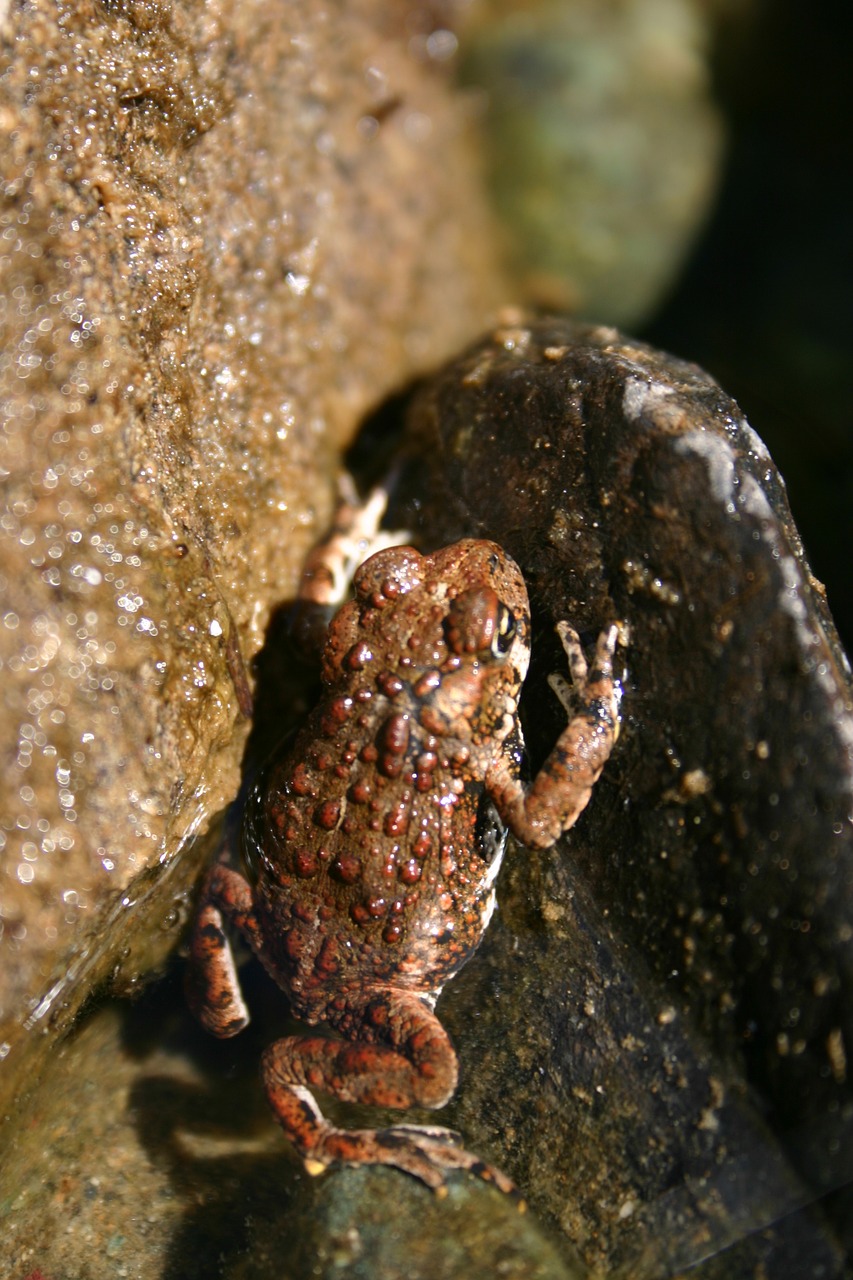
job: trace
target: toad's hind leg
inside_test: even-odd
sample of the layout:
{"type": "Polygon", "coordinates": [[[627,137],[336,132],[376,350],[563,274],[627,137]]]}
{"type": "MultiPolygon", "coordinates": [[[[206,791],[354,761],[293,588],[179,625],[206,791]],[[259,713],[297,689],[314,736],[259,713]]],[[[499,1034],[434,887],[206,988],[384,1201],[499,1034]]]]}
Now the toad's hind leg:
{"type": "Polygon", "coordinates": [[[219,1037],[226,1038],[235,1035],[249,1023],[249,1015],[242,997],[230,942],[224,928],[225,921],[237,928],[256,949],[260,950],[261,940],[253,909],[251,888],[240,874],[218,863],[206,877],[189,945],[189,961],[185,975],[185,989],[188,1002],[195,1016],[208,1031],[219,1037]]]}
{"type": "Polygon", "coordinates": [[[411,534],[402,530],[393,531],[379,529],[398,473],[396,467],[384,483],[375,487],[364,502],[360,502],[351,479],[346,473],[339,481],[339,501],[332,529],[309,553],[306,559],[299,590],[299,601],[303,604],[338,606],[347,598],[356,569],[371,555],[380,550],[410,542],[411,534]]]}
{"type": "Polygon", "coordinates": [[[454,1092],[457,1076],[457,1058],[445,1030],[425,1004],[411,993],[385,992],[371,994],[363,1003],[348,1010],[340,1028],[354,1037],[352,1041],[314,1036],[293,1036],[278,1041],[264,1053],[262,1074],[269,1101],[285,1133],[301,1155],[308,1171],[316,1175],[332,1164],[379,1164],[400,1168],[438,1191],[453,1170],[466,1170],[497,1186],[502,1192],[515,1193],[514,1185],[504,1174],[457,1145],[457,1134],[440,1127],[403,1124],[382,1129],[347,1130],[335,1127],[324,1118],[313,1096],[314,1088],[344,1101],[399,1108],[420,1106],[432,1109],[442,1107],[454,1092]]]}

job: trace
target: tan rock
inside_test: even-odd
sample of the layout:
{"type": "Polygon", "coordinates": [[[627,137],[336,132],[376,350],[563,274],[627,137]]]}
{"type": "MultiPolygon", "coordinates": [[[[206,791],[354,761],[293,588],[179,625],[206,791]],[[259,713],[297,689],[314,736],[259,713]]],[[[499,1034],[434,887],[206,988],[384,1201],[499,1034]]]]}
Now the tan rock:
{"type": "Polygon", "coordinates": [[[248,708],[240,672],[260,645],[271,606],[291,594],[302,557],[329,514],[335,459],[362,416],[394,388],[449,354],[480,329],[495,298],[488,233],[469,165],[458,105],[423,41],[410,43],[420,12],[361,3],[67,4],[38,0],[6,14],[2,48],[0,266],[3,507],[0,549],[0,665],[2,673],[0,848],[0,1102],[33,1066],[35,1031],[66,1025],[89,990],[112,974],[126,984],[175,945],[174,908],[197,871],[198,858],[178,856],[236,792],[248,708]]]}

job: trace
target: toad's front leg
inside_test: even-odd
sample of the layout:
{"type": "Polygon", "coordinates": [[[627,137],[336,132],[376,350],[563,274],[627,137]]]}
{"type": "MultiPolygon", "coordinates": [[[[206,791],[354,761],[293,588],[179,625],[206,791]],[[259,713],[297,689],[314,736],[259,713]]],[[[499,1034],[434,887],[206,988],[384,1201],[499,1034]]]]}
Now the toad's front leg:
{"type": "Polygon", "coordinates": [[[302,1156],[307,1170],[316,1175],[332,1164],[377,1164],[394,1166],[420,1179],[435,1191],[443,1187],[450,1172],[464,1169],[497,1186],[502,1192],[515,1193],[514,1185],[505,1175],[455,1144],[458,1136],[449,1130],[435,1126],[397,1125],[383,1129],[347,1130],[335,1127],[323,1117],[312,1094],[315,1089],[345,1101],[404,1109],[417,1106],[435,1109],[445,1105],[455,1089],[458,1070],[455,1052],[440,1022],[420,998],[408,992],[378,991],[362,997],[340,1020],[341,1029],[353,1040],[333,1039],[318,1036],[293,1036],[277,1041],[263,1055],[262,1074],[271,1105],[285,1133],[302,1156]]]}
{"type": "Polygon", "coordinates": [[[498,757],[485,782],[503,819],[520,842],[534,848],[548,848],[575,822],[589,801],[592,790],[610,755],[619,731],[619,687],[613,676],[613,658],[620,628],[614,623],[599,636],[592,667],[587,669],[577,634],[564,622],[557,629],[568,658],[578,710],[565,729],[531,785],[526,788],[518,777],[514,760],[507,754],[498,757]]]}

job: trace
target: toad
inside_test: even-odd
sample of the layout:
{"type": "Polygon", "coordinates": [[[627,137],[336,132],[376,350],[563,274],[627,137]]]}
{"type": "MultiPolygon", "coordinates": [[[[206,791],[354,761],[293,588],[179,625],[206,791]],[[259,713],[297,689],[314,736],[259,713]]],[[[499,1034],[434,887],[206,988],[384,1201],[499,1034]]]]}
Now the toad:
{"type": "Polygon", "coordinates": [[[441,1190],[451,1170],[467,1170],[509,1192],[514,1186],[506,1176],[460,1146],[455,1133],[439,1127],[398,1124],[381,1129],[341,1129],[323,1118],[315,1091],[346,1101],[392,1108],[441,1108],[457,1088],[457,1055],[433,1008],[443,987],[474,953],[491,918],[506,832],[531,849],[547,849],[572,825],[586,805],[617,737],[619,688],[612,671],[618,628],[610,624],[599,637],[589,671],[577,636],[565,622],[558,626],[572,676],[575,711],[532,784],[522,782],[519,698],[531,651],[528,594],[519,568],[498,544],[467,539],[429,555],[401,545],[373,553],[354,574],[354,596],[334,616],[325,642],[320,705],[267,771],[246,811],[244,838],[250,878],[220,863],[208,874],[191,940],[188,986],[192,1008],[204,1026],[218,1037],[233,1036],[249,1022],[224,926],[240,931],[288,998],[294,1017],[325,1032],[289,1035],[267,1048],[261,1074],[275,1116],[312,1174],[334,1164],[394,1166],[441,1190]]]}

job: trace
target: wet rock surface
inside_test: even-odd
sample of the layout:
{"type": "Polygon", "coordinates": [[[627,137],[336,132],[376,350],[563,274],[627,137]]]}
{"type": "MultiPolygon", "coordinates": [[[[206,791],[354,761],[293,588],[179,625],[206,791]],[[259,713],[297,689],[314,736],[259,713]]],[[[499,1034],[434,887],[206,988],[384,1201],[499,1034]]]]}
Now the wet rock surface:
{"type": "Polygon", "coordinates": [[[485,1279],[496,1274],[535,1280],[573,1280],[585,1272],[566,1258],[566,1249],[513,1202],[483,1186],[459,1180],[442,1201],[413,1180],[387,1170],[346,1171],[324,1179],[310,1179],[270,1118],[256,1077],[260,1049],[285,1026],[279,994],[251,973],[248,980],[257,1021],[238,1045],[214,1042],[187,1018],[179,981],[168,983],[136,1009],[112,1003],[84,1021],[73,1042],[52,1060],[32,1118],[45,1135],[46,1149],[39,1163],[15,1149],[4,1168],[0,1255],[5,1273],[98,1280],[113,1274],[179,1280],[281,1276],[421,1277],[432,1280],[464,1274],[485,1279]]]}
{"type": "Polygon", "coordinates": [[[338,448],[376,400],[480,330],[498,287],[454,101],[443,73],[409,48],[420,19],[405,7],[376,23],[369,3],[323,10],[310,3],[280,5],[186,4],[16,4],[5,14],[0,85],[4,188],[0,227],[2,355],[0,359],[4,503],[0,549],[0,648],[3,726],[0,898],[0,1112],[90,989],[106,979],[125,990],[173,950],[203,850],[193,839],[236,792],[250,706],[244,668],[260,645],[271,606],[290,594],[306,550],[329,515],[338,448]]]}
{"type": "MultiPolygon", "coordinates": [[[[566,1106],[563,1142],[545,1142],[532,1201],[557,1218],[572,1204],[573,1238],[614,1262],[631,1243],[633,1220],[684,1200],[665,1238],[725,1247],[713,1218],[728,1203],[757,1228],[849,1181],[850,1088],[845,1046],[851,1044],[851,906],[853,866],[851,676],[818,584],[810,575],[773,461],[734,403],[701,370],[603,329],[516,318],[423,389],[410,423],[418,459],[441,457],[410,516],[439,544],[467,532],[500,540],[523,567],[538,616],[541,664],[527,691],[533,761],[557,733],[556,699],[540,682],[560,661],[547,636],[562,616],[591,636],[613,616],[628,624],[623,735],[586,814],[555,853],[527,872],[522,896],[564,935],[542,994],[543,1045],[534,1060],[566,1106]],[[731,1203],[722,1188],[733,1178],[731,1203]]],[[[840,1275],[841,1253],[811,1221],[788,1220],[809,1264],[840,1275]]],[[[489,1077],[492,1058],[473,1085],[515,1102],[519,1129],[530,1098],[489,1077]]],[[[790,1274],[791,1241],[761,1263],[771,1274],[790,1274]]],[[[843,1231],[845,1212],[829,1201],[843,1231]]]]}

